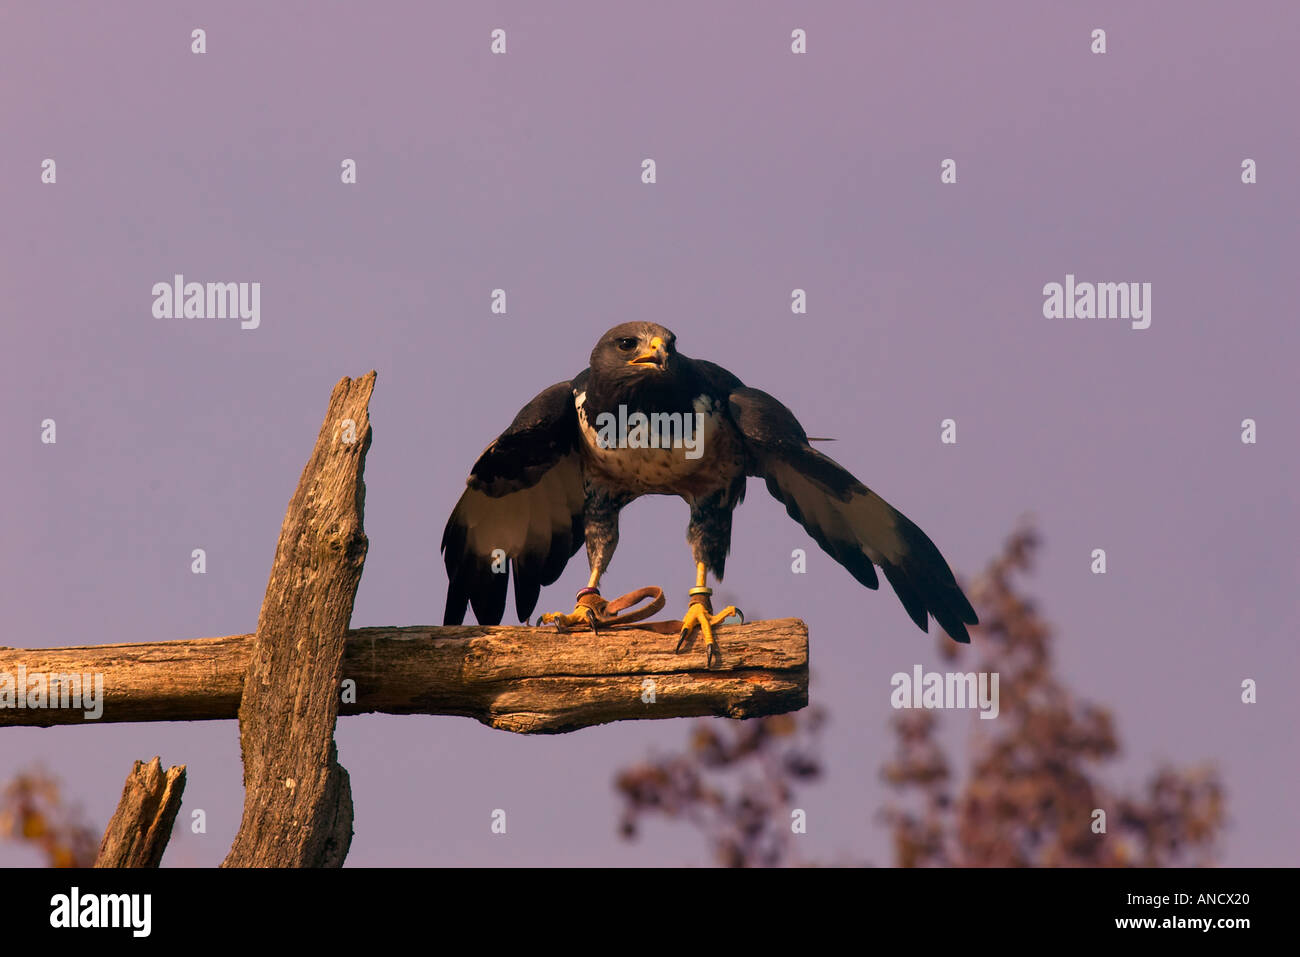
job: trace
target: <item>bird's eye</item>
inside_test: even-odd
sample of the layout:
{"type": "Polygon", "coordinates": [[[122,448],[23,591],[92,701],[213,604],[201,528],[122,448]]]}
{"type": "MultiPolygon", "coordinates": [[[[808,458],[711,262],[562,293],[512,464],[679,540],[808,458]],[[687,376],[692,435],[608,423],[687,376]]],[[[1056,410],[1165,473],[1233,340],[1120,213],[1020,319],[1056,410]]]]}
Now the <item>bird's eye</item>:
{"type": "Polygon", "coordinates": [[[626,351],[630,351],[636,347],[638,340],[632,337],[624,337],[616,340],[617,345],[620,350],[626,351]]]}

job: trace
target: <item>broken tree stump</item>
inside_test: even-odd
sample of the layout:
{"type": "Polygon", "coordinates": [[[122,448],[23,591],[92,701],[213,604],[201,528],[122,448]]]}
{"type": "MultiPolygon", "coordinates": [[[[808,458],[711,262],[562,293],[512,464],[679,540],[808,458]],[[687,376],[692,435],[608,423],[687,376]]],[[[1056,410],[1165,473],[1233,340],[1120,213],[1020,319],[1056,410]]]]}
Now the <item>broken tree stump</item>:
{"type": "Polygon", "coordinates": [[[185,765],[171,767],[163,772],[159,756],[147,764],[137,759],[127,777],[119,804],[106,829],[93,866],[97,868],[158,868],[168,843],[181,802],[186,780],[185,765]]]}

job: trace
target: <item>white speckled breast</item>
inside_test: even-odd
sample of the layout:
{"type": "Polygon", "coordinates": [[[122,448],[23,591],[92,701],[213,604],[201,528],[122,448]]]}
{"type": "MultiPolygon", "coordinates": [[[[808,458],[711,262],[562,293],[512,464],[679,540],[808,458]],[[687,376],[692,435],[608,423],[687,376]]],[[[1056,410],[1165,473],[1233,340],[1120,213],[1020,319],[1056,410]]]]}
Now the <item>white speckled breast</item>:
{"type": "Polygon", "coordinates": [[[701,415],[692,419],[691,449],[683,445],[664,448],[632,448],[622,435],[613,447],[602,447],[597,421],[589,420],[584,408],[586,393],[575,393],[575,404],[583,440],[582,451],[585,467],[617,488],[638,493],[678,494],[688,498],[704,494],[729,485],[743,469],[743,459],[729,423],[706,395],[693,400],[694,409],[701,415]]]}

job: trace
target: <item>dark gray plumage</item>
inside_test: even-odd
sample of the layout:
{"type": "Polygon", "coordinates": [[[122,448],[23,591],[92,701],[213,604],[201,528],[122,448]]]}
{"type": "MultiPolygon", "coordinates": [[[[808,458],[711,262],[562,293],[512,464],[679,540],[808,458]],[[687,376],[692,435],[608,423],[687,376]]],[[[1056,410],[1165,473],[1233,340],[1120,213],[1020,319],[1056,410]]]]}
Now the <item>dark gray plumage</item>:
{"type": "Polygon", "coordinates": [[[515,608],[521,622],[535,610],[541,587],[557,580],[571,556],[585,543],[595,583],[604,571],[618,543],[618,511],[642,494],[678,494],[691,505],[687,537],[695,560],[721,580],[730,544],[732,514],[744,497],[746,476],[757,476],[821,547],[867,588],[879,587],[874,565],[881,568],[913,620],[925,631],[929,614],[958,642],[970,641],[966,626],[979,622],[938,549],[917,526],[828,457],[815,450],[795,416],[770,394],[748,387],[721,366],[676,353],[674,333],[654,323],[626,323],[606,332],[591,353],[589,367],[569,382],[557,383],[536,396],[477,460],[441,540],[449,582],[444,624],[460,624],[471,605],[480,624],[499,624],[505,608],[507,575],[493,572],[493,549],[508,558],[515,584],[515,608]],[[602,448],[596,438],[602,414],[617,416],[620,410],[699,416],[705,427],[698,458],[692,459],[680,448],[602,448]]]}

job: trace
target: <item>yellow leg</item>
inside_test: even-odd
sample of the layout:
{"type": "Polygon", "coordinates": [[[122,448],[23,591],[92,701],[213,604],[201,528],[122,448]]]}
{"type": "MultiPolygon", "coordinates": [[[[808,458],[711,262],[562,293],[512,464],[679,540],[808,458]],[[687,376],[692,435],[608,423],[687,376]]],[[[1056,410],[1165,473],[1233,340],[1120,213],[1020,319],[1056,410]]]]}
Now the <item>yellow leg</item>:
{"type": "Polygon", "coordinates": [[[721,664],[721,657],[713,630],[729,617],[738,616],[743,620],[743,614],[734,606],[728,606],[721,612],[715,615],[712,610],[710,598],[713,590],[706,585],[706,567],[704,563],[697,563],[697,579],[696,586],[690,590],[688,609],[683,618],[683,626],[676,650],[679,654],[697,627],[705,639],[706,657],[706,667],[712,667],[715,662],[721,664]]]}

